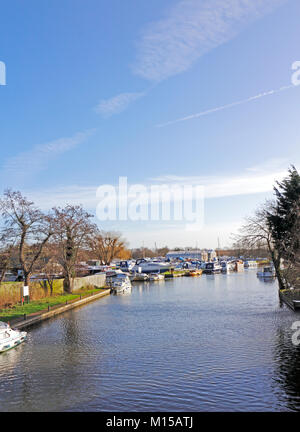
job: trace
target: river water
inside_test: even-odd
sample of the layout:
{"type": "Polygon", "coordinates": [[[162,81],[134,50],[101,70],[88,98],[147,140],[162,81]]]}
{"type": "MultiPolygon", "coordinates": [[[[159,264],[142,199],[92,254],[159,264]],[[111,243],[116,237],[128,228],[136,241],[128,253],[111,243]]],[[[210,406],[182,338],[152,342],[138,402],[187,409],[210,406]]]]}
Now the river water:
{"type": "Polygon", "coordinates": [[[277,283],[258,280],[254,269],[242,273],[225,275],[206,275],[148,283],[135,284],[130,295],[108,296],[92,303],[59,316],[28,330],[28,341],[15,349],[0,355],[0,411],[296,411],[300,409],[300,347],[293,346],[291,324],[300,319],[300,315],[279,304],[277,283]]]}

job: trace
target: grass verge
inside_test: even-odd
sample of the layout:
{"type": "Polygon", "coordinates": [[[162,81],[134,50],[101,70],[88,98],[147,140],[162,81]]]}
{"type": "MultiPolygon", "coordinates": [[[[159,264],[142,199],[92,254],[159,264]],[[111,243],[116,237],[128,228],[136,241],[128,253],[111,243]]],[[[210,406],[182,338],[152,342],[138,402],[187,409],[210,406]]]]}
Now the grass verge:
{"type": "Polygon", "coordinates": [[[89,295],[93,293],[97,293],[101,292],[105,288],[95,288],[91,289],[81,290],[73,294],[65,294],[48,297],[38,300],[30,301],[27,305],[26,302],[23,306],[19,305],[16,305],[8,309],[4,309],[0,310],[0,321],[9,322],[16,320],[24,316],[24,314],[28,315],[38,313],[42,311],[47,310],[49,305],[51,309],[51,307],[66,304],[66,302],[70,302],[80,298],[80,294],[83,297],[89,295]]]}

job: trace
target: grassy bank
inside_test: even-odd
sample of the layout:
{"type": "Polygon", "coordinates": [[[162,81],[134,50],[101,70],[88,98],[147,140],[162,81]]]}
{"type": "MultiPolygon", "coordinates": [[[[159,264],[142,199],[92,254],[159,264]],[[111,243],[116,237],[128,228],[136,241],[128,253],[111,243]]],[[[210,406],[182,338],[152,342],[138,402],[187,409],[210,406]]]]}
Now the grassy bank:
{"type": "MultiPolygon", "coordinates": [[[[22,282],[5,282],[0,285],[0,310],[17,304],[20,300],[20,288],[25,284],[22,282]]],[[[31,300],[39,300],[47,298],[50,296],[49,287],[46,289],[41,286],[39,282],[32,282],[30,288],[30,294],[31,300]]],[[[58,279],[53,281],[53,295],[55,296],[63,293],[63,279],[58,279]]]]}
{"type": "Polygon", "coordinates": [[[7,309],[0,310],[0,321],[10,322],[18,319],[23,317],[25,313],[27,315],[38,313],[42,311],[55,306],[62,305],[66,304],[66,302],[70,302],[85,296],[89,295],[93,293],[98,293],[104,289],[98,288],[91,288],[89,289],[84,289],[79,291],[74,294],[58,294],[37,300],[30,301],[30,304],[19,305],[15,305],[7,309]]]}

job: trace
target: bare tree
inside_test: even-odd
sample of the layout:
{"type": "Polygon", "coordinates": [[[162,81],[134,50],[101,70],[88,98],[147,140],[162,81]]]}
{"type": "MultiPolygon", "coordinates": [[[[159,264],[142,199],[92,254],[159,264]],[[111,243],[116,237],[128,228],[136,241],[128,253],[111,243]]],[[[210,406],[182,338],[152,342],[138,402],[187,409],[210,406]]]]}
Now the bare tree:
{"type": "Polygon", "coordinates": [[[90,242],[90,247],[95,257],[100,260],[106,265],[109,265],[114,258],[119,257],[123,254],[126,247],[126,242],[122,238],[120,233],[116,232],[110,232],[98,231],[97,233],[90,242]]]}
{"type": "Polygon", "coordinates": [[[61,265],[58,261],[58,249],[57,244],[48,242],[41,255],[36,265],[36,270],[44,277],[40,281],[40,286],[44,289],[47,294],[50,289],[50,295],[53,296],[54,281],[62,276],[63,269],[61,265]]]}
{"type": "Polygon", "coordinates": [[[64,273],[64,290],[67,292],[72,292],[73,288],[73,283],[75,276],[75,268],[80,248],[86,247],[90,242],[90,238],[96,230],[96,226],[90,220],[93,216],[87,212],[80,206],[67,205],[64,209],[59,207],[53,209],[54,215],[54,239],[58,246],[58,262],[62,265],[64,273]]]}
{"type": "Polygon", "coordinates": [[[236,244],[244,251],[256,249],[266,249],[270,254],[276,273],[280,288],[285,288],[284,277],[281,270],[281,254],[275,247],[270,230],[267,217],[274,204],[272,201],[267,201],[266,204],[258,209],[253,216],[246,218],[246,222],[240,230],[239,234],[235,236],[236,244]]]}
{"type": "Polygon", "coordinates": [[[34,203],[28,200],[18,191],[13,191],[9,189],[5,191],[4,196],[0,201],[0,209],[4,224],[1,231],[1,235],[7,239],[12,243],[17,245],[18,249],[18,257],[24,276],[25,285],[29,285],[31,276],[34,266],[41,254],[45,245],[53,234],[51,217],[42,213],[39,209],[34,206],[34,203]]]}
{"type": "Polygon", "coordinates": [[[152,250],[146,247],[142,247],[144,248],[140,248],[132,249],[132,257],[135,259],[139,259],[147,257],[152,258],[156,256],[157,254],[152,250]]]}
{"type": "Polygon", "coordinates": [[[159,248],[156,250],[156,252],[158,256],[162,256],[165,257],[170,250],[166,245],[165,247],[159,248]]]}
{"type": "Polygon", "coordinates": [[[1,285],[5,278],[7,271],[9,268],[13,251],[13,245],[11,245],[3,244],[0,250],[0,269],[1,273],[0,278],[0,285],[1,285]]]}
{"type": "Polygon", "coordinates": [[[118,254],[118,258],[120,258],[122,260],[128,260],[132,258],[132,255],[130,250],[125,246],[123,246],[125,247],[121,249],[118,254]]]}

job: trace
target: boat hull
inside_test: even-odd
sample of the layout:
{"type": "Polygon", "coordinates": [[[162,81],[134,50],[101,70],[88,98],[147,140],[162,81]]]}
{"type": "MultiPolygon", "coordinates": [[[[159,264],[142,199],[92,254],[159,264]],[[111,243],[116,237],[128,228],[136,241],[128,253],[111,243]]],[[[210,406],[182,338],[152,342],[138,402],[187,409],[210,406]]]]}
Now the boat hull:
{"type": "Polygon", "coordinates": [[[220,269],[213,270],[209,269],[204,269],[203,272],[203,274],[219,274],[223,271],[220,269]]]}
{"type": "Polygon", "coordinates": [[[158,273],[164,273],[170,271],[174,269],[174,265],[170,264],[171,263],[151,262],[147,261],[143,259],[138,259],[140,260],[137,260],[135,265],[131,270],[132,272],[149,274],[158,273]]]}
{"type": "Polygon", "coordinates": [[[15,338],[1,344],[0,345],[0,353],[2,353],[14,348],[21,344],[27,340],[27,333],[25,332],[21,332],[19,337],[15,338]]]}
{"type": "Polygon", "coordinates": [[[115,294],[127,293],[131,292],[131,287],[127,287],[125,288],[112,288],[112,292],[115,294]]]}
{"type": "Polygon", "coordinates": [[[276,277],[275,274],[266,274],[266,273],[264,274],[263,272],[259,272],[258,274],[257,272],[257,277],[265,279],[271,279],[276,277]]]}
{"type": "Polygon", "coordinates": [[[196,270],[194,271],[190,271],[188,275],[188,276],[192,277],[196,277],[201,275],[203,272],[202,270],[196,270]]]}

